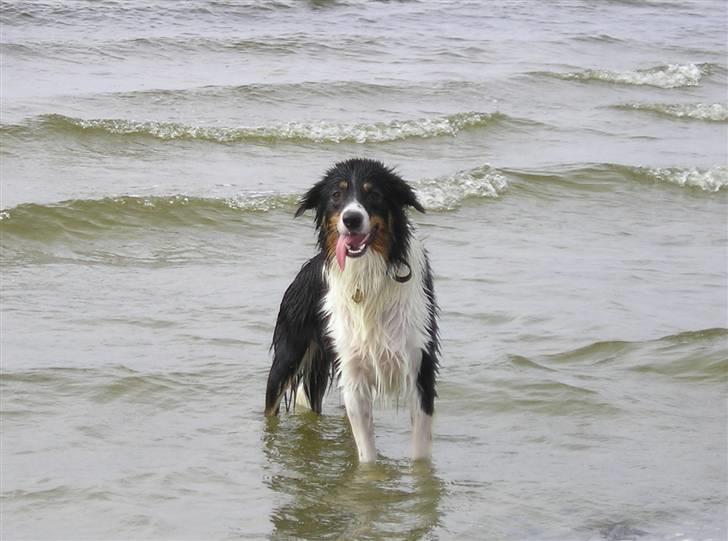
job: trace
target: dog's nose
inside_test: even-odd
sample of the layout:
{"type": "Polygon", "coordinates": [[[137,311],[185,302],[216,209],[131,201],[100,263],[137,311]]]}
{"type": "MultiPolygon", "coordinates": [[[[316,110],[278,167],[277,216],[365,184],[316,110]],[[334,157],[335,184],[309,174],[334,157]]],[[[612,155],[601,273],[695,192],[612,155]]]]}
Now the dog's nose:
{"type": "Polygon", "coordinates": [[[342,219],[343,223],[348,229],[352,231],[357,230],[361,227],[363,221],[363,217],[361,213],[356,211],[348,211],[343,214],[342,219]]]}

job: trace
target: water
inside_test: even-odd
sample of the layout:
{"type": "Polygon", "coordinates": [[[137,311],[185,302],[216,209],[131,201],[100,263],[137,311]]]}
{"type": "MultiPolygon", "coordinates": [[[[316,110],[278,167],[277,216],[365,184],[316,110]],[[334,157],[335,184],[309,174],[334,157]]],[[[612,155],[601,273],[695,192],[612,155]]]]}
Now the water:
{"type": "Polygon", "coordinates": [[[473,3],[324,1],[86,2],[3,2],[1,35],[0,226],[2,277],[0,406],[2,418],[0,535],[5,539],[481,539],[508,540],[727,539],[728,472],[726,378],[728,374],[728,120],[725,3],[719,0],[576,0],[473,3]],[[337,391],[329,393],[321,418],[301,412],[266,421],[262,414],[271,333],[282,292],[315,246],[310,218],[292,219],[297,199],[334,161],[354,156],[374,157],[394,166],[415,187],[428,213],[412,215],[430,251],[442,313],[443,350],[432,465],[410,464],[408,414],[395,408],[376,411],[378,465],[360,468],[337,391]]]}

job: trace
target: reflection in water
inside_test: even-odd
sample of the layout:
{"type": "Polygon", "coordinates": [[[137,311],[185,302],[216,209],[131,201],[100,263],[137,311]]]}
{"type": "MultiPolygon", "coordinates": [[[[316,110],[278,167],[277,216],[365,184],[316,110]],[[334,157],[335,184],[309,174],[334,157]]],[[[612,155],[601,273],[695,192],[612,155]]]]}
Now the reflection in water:
{"type": "Polygon", "coordinates": [[[439,503],[445,492],[444,483],[436,475],[431,464],[402,461],[381,460],[375,465],[359,466],[351,433],[346,418],[338,416],[320,416],[311,412],[268,419],[264,435],[264,451],[267,461],[265,483],[278,494],[271,516],[274,538],[335,539],[361,539],[395,537],[399,539],[419,539],[433,529],[439,522],[439,503]]]}

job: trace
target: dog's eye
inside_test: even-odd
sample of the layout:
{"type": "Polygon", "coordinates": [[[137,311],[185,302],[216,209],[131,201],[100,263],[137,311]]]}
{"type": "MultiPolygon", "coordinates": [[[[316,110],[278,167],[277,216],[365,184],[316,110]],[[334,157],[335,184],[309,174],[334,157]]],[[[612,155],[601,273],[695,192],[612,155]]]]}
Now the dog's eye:
{"type": "Polygon", "coordinates": [[[340,202],[342,195],[341,191],[337,190],[333,192],[332,191],[331,197],[333,202],[336,203],[340,202]]]}
{"type": "Polygon", "coordinates": [[[379,191],[378,190],[374,190],[370,192],[370,200],[374,202],[381,202],[383,198],[383,194],[379,191]]]}

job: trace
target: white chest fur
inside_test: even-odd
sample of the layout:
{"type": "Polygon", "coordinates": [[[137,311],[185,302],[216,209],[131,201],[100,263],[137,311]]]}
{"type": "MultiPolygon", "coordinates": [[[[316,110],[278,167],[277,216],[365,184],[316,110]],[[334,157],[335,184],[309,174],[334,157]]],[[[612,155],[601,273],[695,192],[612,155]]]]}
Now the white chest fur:
{"type": "MultiPolygon", "coordinates": [[[[421,245],[414,237],[410,244],[410,255],[408,259],[412,273],[411,279],[403,283],[396,282],[387,272],[386,262],[379,254],[371,250],[361,257],[347,259],[345,270],[341,271],[335,261],[325,267],[324,275],[329,287],[321,308],[329,318],[328,331],[339,358],[339,383],[342,388],[366,394],[372,398],[387,399],[407,396],[414,390],[421,362],[422,352],[427,342],[428,301],[424,288],[425,253],[421,245]]],[[[399,274],[406,274],[406,268],[399,274]]]]}

